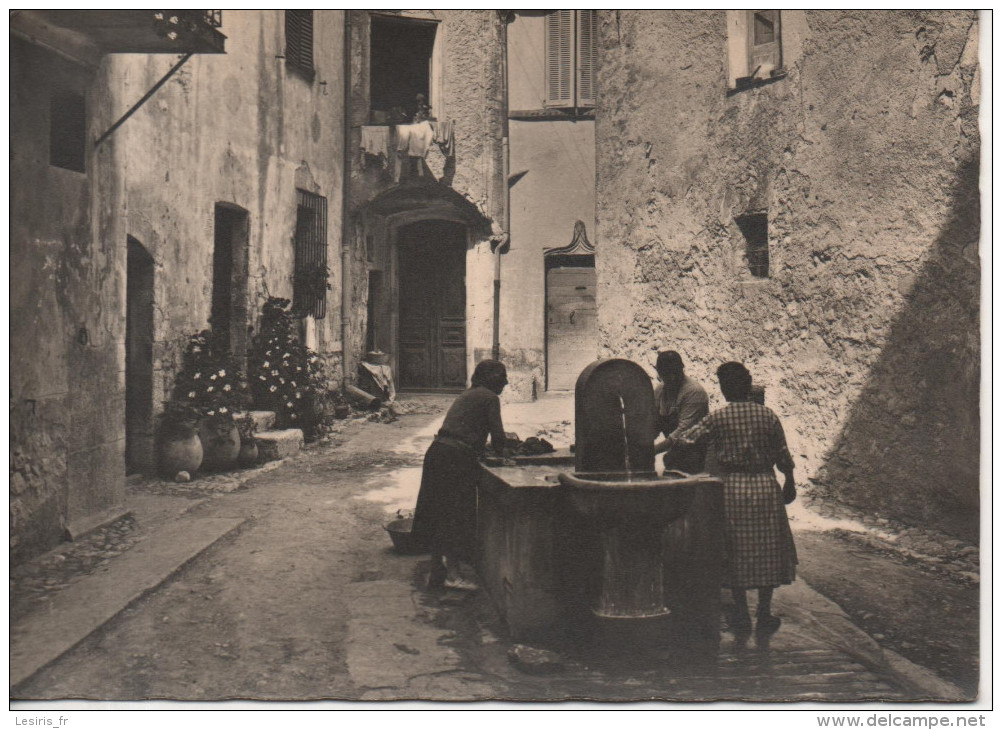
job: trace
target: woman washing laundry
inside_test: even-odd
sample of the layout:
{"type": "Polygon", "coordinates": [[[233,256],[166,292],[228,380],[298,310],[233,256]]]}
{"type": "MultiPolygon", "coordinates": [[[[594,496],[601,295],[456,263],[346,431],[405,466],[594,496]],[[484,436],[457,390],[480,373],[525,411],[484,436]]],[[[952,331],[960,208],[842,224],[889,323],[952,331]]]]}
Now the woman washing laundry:
{"type": "Polygon", "coordinates": [[[730,629],[736,634],[747,634],[752,630],[746,594],[748,588],[758,588],[756,632],[769,635],[780,627],[780,619],[771,613],[771,604],[774,588],[794,581],[797,555],[785,508],[795,498],[794,465],[779,418],[769,408],[749,400],[752,381],[750,373],[741,363],[729,362],[719,366],[717,373],[721,390],[728,403],[724,408],[712,412],[693,427],[669,438],[669,442],[687,444],[708,443],[714,449],[724,482],[725,542],[725,586],[730,588],[736,606],[730,629]],[[782,491],[775,476],[774,465],[786,476],[782,491]]]}
{"type": "Polygon", "coordinates": [[[471,387],[458,397],[447,412],[441,429],[426,453],[413,525],[413,536],[428,543],[431,550],[432,564],[428,586],[472,590],[477,586],[459,575],[459,562],[473,564],[475,553],[478,459],[484,452],[488,434],[491,439],[491,447],[498,454],[504,454],[505,437],[501,416],[499,396],[508,382],[505,365],[495,360],[484,360],[477,365],[471,380],[471,387]]]}

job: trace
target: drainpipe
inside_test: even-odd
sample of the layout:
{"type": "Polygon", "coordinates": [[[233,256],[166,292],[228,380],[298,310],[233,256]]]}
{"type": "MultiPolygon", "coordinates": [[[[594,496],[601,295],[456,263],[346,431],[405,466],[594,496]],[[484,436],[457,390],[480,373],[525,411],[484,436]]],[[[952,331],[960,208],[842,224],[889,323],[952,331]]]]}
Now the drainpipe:
{"type": "Polygon", "coordinates": [[[508,56],[507,41],[508,11],[497,11],[501,26],[501,73],[502,95],[502,181],[503,188],[502,197],[502,238],[494,248],[494,295],[493,326],[492,359],[500,360],[501,259],[503,246],[510,245],[510,202],[509,173],[510,157],[508,111],[508,56]]]}
{"type": "Polygon", "coordinates": [[[351,229],[349,211],[351,198],[350,194],[351,134],[352,129],[351,118],[351,29],[350,16],[351,10],[346,8],[344,12],[343,69],[344,91],[343,95],[344,143],[342,169],[342,220],[341,243],[341,331],[342,353],[342,389],[349,384],[348,337],[350,329],[351,287],[351,254],[350,241],[351,229]]]}

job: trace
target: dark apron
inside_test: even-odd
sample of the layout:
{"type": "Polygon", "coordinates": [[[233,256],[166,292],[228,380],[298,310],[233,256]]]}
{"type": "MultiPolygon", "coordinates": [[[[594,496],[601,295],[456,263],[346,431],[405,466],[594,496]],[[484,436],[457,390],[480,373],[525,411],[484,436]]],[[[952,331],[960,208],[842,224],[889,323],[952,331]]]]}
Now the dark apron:
{"type": "Polygon", "coordinates": [[[428,546],[433,554],[450,555],[470,564],[475,564],[476,548],[476,531],[477,483],[479,472],[477,455],[472,448],[454,439],[438,436],[426,453],[412,531],[413,536],[428,546]]]}

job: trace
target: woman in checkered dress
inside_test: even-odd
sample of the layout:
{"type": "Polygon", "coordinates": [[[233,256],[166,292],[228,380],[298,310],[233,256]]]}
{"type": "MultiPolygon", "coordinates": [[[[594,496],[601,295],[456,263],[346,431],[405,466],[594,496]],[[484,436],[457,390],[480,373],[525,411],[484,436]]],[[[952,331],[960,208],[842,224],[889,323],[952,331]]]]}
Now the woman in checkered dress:
{"type": "Polygon", "coordinates": [[[729,405],[711,413],[690,429],[673,437],[673,441],[688,444],[707,442],[712,443],[724,482],[726,560],[725,583],[734,596],[736,614],[731,624],[735,632],[749,631],[751,627],[746,594],[748,588],[758,588],[757,631],[769,634],[779,628],[780,619],[771,614],[771,601],[774,588],[794,581],[797,555],[784,504],[796,496],[793,476],[794,466],[779,419],[768,407],[749,401],[752,377],[742,363],[728,362],[717,369],[721,390],[729,405]],[[781,490],[775,476],[774,465],[784,473],[787,485],[781,490]]]}

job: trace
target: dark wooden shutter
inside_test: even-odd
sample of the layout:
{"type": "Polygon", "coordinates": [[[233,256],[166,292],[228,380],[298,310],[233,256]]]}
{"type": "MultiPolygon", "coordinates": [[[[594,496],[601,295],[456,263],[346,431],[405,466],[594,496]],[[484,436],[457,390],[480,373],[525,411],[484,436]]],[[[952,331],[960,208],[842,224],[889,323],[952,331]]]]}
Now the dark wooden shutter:
{"type": "Polygon", "coordinates": [[[286,64],[311,79],[314,75],[313,54],[313,10],[285,10],[286,47],[286,64]]]}
{"type": "Polygon", "coordinates": [[[546,57],[546,106],[565,107],[573,106],[574,60],[574,10],[555,10],[546,15],[545,53],[546,57]]]}
{"type": "Polygon", "coordinates": [[[596,10],[577,10],[577,17],[577,92],[576,106],[595,106],[595,75],[597,14],[596,10]]]}

